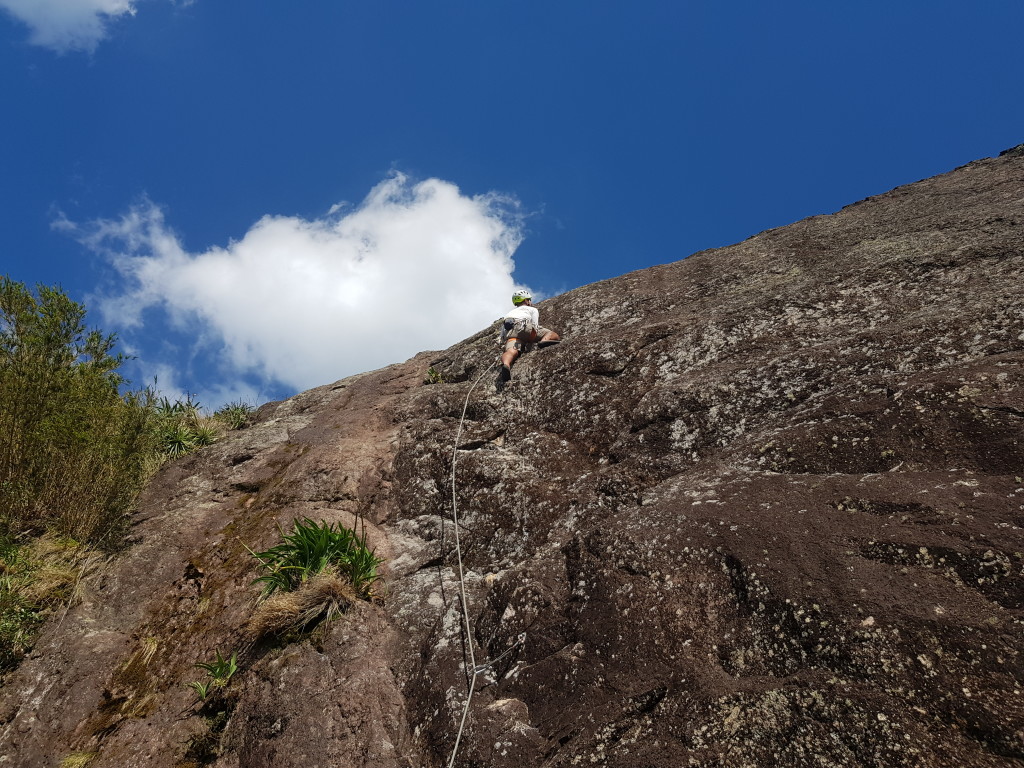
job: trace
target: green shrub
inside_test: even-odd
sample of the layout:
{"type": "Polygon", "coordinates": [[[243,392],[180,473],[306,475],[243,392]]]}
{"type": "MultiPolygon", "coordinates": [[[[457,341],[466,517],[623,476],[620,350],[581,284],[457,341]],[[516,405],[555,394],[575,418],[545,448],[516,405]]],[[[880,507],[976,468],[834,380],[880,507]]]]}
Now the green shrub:
{"type": "Polygon", "coordinates": [[[38,286],[34,294],[22,284],[0,276],[0,531],[10,535],[39,534],[48,529],[79,541],[103,545],[116,543],[125,529],[126,515],[147,477],[149,455],[153,452],[151,422],[154,406],[153,395],[147,391],[120,393],[125,381],[116,371],[125,358],[112,352],[116,337],[84,329],[85,309],[57,288],[38,286]]]}
{"type": "Polygon", "coordinates": [[[0,275],[0,671],[15,665],[31,647],[46,615],[74,603],[83,575],[100,559],[96,549],[118,546],[127,528],[129,511],[152,470],[155,447],[152,425],[157,402],[149,390],[121,392],[127,384],[117,371],[125,358],[113,352],[116,337],[84,328],[85,309],[58,288],[39,286],[34,290],[0,275]]]}
{"type": "Polygon", "coordinates": [[[31,648],[43,619],[39,606],[26,599],[20,591],[20,579],[4,574],[0,579],[0,671],[14,667],[31,648]]]}
{"type": "MultiPolygon", "coordinates": [[[[97,551],[114,549],[122,543],[137,495],[161,461],[214,442],[219,436],[225,420],[203,416],[198,403],[190,397],[172,402],[148,389],[130,392],[118,371],[125,358],[114,352],[116,337],[85,328],[85,308],[72,300],[59,288],[38,286],[34,289],[0,275],[0,672],[16,664],[31,646],[46,613],[72,602],[86,565],[98,559],[97,551]]],[[[234,424],[247,420],[252,408],[235,404],[234,424]]]]}

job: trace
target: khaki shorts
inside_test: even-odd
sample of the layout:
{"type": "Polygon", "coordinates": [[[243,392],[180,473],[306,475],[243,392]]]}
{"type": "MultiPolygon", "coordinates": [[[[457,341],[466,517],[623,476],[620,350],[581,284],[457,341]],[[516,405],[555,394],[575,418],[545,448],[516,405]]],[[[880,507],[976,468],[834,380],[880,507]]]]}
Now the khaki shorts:
{"type": "Polygon", "coordinates": [[[513,349],[522,349],[523,345],[535,343],[552,331],[544,327],[535,325],[527,320],[506,320],[503,328],[502,337],[502,342],[504,350],[513,349]]]}

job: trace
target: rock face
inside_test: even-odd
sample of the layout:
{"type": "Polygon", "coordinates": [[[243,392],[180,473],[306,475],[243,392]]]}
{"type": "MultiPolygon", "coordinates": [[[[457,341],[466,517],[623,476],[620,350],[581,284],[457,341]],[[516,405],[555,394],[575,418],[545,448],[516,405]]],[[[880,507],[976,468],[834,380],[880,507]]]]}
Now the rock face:
{"type": "Polygon", "coordinates": [[[1007,766],[1024,764],[1024,388],[1024,151],[1010,152],[739,243],[572,291],[541,304],[542,320],[567,338],[560,346],[523,355],[504,393],[493,387],[493,328],[450,348],[262,407],[258,424],[165,469],[143,498],[131,546],[90,585],[89,599],[49,626],[32,655],[5,680],[0,700],[0,765],[53,766],[69,755],[92,755],[91,767],[449,766],[472,671],[462,616],[452,523],[452,462],[477,681],[454,766],[507,766],[1007,766]],[[254,550],[272,546],[295,516],[365,524],[386,565],[387,597],[379,604],[363,603],[310,637],[254,644],[243,630],[256,601],[254,550]],[[220,712],[200,709],[188,684],[217,652],[239,651],[239,668],[220,712]]]}

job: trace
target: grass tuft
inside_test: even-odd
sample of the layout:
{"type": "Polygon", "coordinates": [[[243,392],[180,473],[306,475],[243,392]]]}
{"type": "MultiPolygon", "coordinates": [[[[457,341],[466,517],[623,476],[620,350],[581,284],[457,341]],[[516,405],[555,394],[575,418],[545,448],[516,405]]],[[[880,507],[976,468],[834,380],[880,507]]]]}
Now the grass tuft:
{"type": "Polygon", "coordinates": [[[367,544],[367,535],[337,524],[303,518],[295,520],[291,534],[281,531],[283,540],[281,544],[262,552],[251,552],[266,573],[253,581],[263,585],[262,601],[250,621],[249,630],[255,637],[297,629],[302,630],[319,622],[332,620],[358,599],[372,599],[375,595],[373,587],[379,578],[377,568],[383,562],[367,544]]]}
{"type": "Polygon", "coordinates": [[[358,597],[349,580],[340,577],[336,574],[322,573],[305,582],[295,591],[278,593],[258,605],[247,626],[248,633],[257,638],[273,634],[279,635],[294,630],[302,632],[322,622],[330,622],[356,601],[358,597]]]}

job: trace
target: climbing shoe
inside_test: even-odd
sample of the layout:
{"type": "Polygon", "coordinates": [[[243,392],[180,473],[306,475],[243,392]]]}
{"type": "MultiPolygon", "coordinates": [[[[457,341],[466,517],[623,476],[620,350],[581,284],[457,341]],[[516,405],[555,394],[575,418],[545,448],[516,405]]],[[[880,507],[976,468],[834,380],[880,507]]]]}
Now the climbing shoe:
{"type": "Polygon", "coordinates": [[[495,382],[495,386],[498,393],[502,393],[505,387],[511,379],[511,371],[509,366],[505,365],[501,365],[499,369],[497,378],[495,382]]]}
{"type": "Polygon", "coordinates": [[[542,349],[546,347],[557,345],[561,340],[549,340],[547,341],[542,341],[536,344],[538,349],[542,349]]]}

